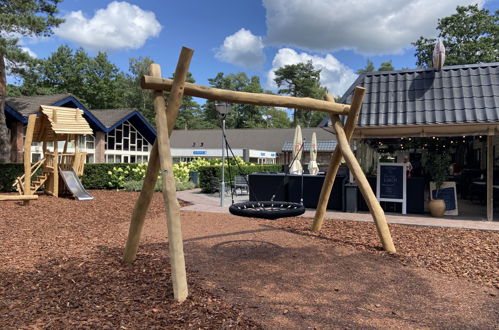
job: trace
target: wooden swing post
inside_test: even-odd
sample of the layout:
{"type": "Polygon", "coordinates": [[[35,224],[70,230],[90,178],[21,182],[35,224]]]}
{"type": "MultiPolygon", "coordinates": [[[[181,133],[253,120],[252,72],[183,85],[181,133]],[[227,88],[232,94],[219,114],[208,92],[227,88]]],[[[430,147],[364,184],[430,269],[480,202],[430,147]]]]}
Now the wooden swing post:
{"type": "MultiPolygon", "coordinates": [[[[24,191],[23,195],[28,195],[26,196],[32,195],[31,192],[31,146],[33,139],[33,135],[35,127],[36,119],[36,114],[31,114],[33,115],[29,115],[27,128],[25,136],[24,153],[24,168],[25,176],[24,187],[24,191]]],[[[24,201],[24,205],[28,205],[31,198],[25,198],[24,201]]]]}
{"type": "MultiPolygon", "coordinates": [[[[157,178],[158,170],[161,170],[163,196],[165,203],[167,218],[170,262],[172,270],[174,297],[177,301],[182,302],[187,298],[188,293],[180,218],[180,211],[176,196],[176,191],[169,137],[173,129],[183,95],[184,85],[193,51],[184,47],[181,52],[175,73],[175,76],[168,101],[166,106],[162,90],[156,90],[153,95],[158,131],[157,138],[151,151],[148,168],[141,193],[133,211],[129,233],[124,255],[124,263],[131,263],[135,258],[146,213],[150,203],[157,178]]],[[[155,76],[161,77],[160,67],[156,64],[152,64],[149,71],[155,76]]]]}
{"type": "MultiPolygon", "coordinates": [[[[337,145],[330,159],[328,170],[322,187],[312,227],[312,231],[319,231],[321,230],[326,212],[327,206],[338,170],[341,163],[342,155],[339,145],[337,145]]],[[[345,126],[345,131],[348,141],[351,139],[360,113],[366,89],[362,87],[356,87],[353,96],[349,114],[345,126]]],[[[327,93],[324,100],[331,102],[335,102],[333,96],[327,93]]],[[[333,115],[330,115],[331,122],[333,122],[333,115]]]]}

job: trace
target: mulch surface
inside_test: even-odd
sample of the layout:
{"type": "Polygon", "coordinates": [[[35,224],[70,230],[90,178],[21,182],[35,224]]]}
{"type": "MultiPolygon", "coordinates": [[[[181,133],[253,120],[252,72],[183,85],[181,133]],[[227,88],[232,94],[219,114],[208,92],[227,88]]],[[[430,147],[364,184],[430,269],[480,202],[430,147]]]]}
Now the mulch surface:
{"type": "Polygon", "coordinates": [[[498,305],[499,234],[494,232],[390,225],[398,253],[395,257],[381,251],[374,224],[343,221],[328,221],[319,234],[309,231],[311,219],[295,218],[273,222],[235,217],[231,215],[195,212],[182,212],[183,229],[190,296],[186,302],[179,304],[172,299],[164,205],[160,194],[155,194],[147,218],[136,262],[130,266],[121,265],[121,259],[132,209],[138,194],[112,191],[92,191],[93,201],[80,202],[69,199],[43,196],[26,207],[14,202],[1,202],[0,208],[0,324],[2,329],[33,328],[110,328],[114,329],[161,328],[353,328],[495,328],[499,323],[498,305]]]}

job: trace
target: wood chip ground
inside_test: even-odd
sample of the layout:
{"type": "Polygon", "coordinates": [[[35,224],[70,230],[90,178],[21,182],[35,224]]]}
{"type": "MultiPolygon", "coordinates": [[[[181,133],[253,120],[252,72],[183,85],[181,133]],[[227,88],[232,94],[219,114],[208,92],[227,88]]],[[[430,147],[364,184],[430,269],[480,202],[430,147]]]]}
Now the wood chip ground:
{"type": "Polygon", "coordinates": [[[309,232],[311,219],[295,218],[272,222],[212,213],[182,212],[183,229],[190,296],[182,305],[172,300],[165,215],[161,194],[155,194],[147,219],[137,260],[132,266],[121,265],[121,259],[132,209],[138,194],[112,191],[92,191],[94,201],[77,202],[71,199],[42,196],[27,207],[15,202],[1,202],[0,210],[0,329],[36,328],[52,329],[87,328],[120,329],[186,328],[205,329],[235,328],[239,329],[374,328],[497,328],[499,323],[498,281],[499,275],[499,233],[494,232],[390,225],[398,252],[394,257],[379,250],[379,242],[373,224],[344,221],[327,221],[320,234],[309,232]]]}

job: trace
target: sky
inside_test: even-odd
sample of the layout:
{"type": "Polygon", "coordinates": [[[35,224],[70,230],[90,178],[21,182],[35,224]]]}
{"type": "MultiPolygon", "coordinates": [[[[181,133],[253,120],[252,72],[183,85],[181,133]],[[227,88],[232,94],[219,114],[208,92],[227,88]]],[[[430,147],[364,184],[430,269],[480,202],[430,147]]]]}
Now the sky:
{"type": "Polygon", "coordinates": [[[163,77],[170,77],[174,71],[182,45],[195,50],[190,69],[197,84],[208,85],[208,80],[222,71],[226,74],[244,72],[249,76],[258,75],[261,79],[262,87],[276,92],[273,71],[282,66],[311,60],[316,68],[321,69],[321,83],[335,96],[342,95],[357,77],[356,71],[366,66],[368,58],[377,67],[383,62],[391,60],[395,69],[415,67],[414,47],[410,45],[421,36],[436,37],[438,19],[454,14],[457,5],[477,4],[492,11],[499,9],[499,0],[261,0],[183,0],[179,1],[135,0],[124,1],[92,0],[66,0],[59,4],[59,16],[67,19],[50,38],[26,38],[22,40],[23,49],[38,58],[46,58],[61,45],[67,45],[74,49],[82,47],[93,57],[100,51],[106,52],[110,61],[127,73],[130,58],[149,57],[161,66],[163,77]]]}

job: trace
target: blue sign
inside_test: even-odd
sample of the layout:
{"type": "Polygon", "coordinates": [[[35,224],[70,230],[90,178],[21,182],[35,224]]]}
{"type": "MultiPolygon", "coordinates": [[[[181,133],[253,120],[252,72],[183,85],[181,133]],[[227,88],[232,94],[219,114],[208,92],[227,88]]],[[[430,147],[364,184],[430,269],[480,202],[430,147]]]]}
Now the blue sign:
{"type": "Polygon", "coordinates": [[[193,154],[196,155],[206,155],[207,151],[206,150],[198,151],[194,150],[196,151],[193,151],[193,154]]]}
{"type": "Polygon", "coordinates": [[[266,153],[265,152],[261,152],[260,155],[261,156],[266,156],[266,153]]]}
{"type": "Polygon", "coordinates": [[[275,153],[271,153],[271,156],[274,157],[277,155],[275,153]]]}

